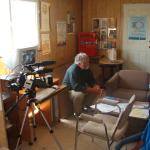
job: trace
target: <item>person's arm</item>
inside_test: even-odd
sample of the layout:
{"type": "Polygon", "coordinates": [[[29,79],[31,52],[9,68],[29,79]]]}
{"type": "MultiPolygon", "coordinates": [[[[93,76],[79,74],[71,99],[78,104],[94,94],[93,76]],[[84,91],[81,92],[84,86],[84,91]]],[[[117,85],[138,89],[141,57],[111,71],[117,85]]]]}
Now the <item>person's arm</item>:
{"type": "Polygon", "coordinates": [[[96,85],[96,81],[92,72],[89,68],[86,72],[86,76],[88,85],[91,86],[96,85]]]}
{"type": "MultiPolygon", "coordinates": [[[[71,86],[73,90],[78,91],[87,92],[99,94],[101,93],[101,89],[99,85],[96,84],[93,86],[92,87],[88,85],[85,83],[81,83],[79,77],[80,79],[80,75],[78,71],[73,71],[70,75],[71,86]]],[[[92,82],[95,83],[95,81],[92,82]]]]}
{"type": "Polygon", "coordinates": [[[148,143],[150,138],[149,137],[150,133],[149,135],[150,131],[150,120],[149,120],[146,126],[146,127],[141,135],[141,138],[132,149],[129,150],[139,150],[142,146],[146,146],[148,143]]]}
{"type": "Polygon", "coordinates": [[[87,85],[82,83],[81,84],[80,77],[80,71],[77,69],[70,71],[69,76],[69,78],[72,90],[79,91],[83,91],[83,92],[87,89],[87,85]]]}
{"type": "MultiPolygon", "coordinates": [[[[143,133],[141,132],[141,133],[137,133],[137,134],[132,135],[121,140],[116,144],[116,146],[115,146],[115,150],[121,150],[121,149],[124,145],[126,145],[126,144],[134,143],[134,142],[141,141],[141,137],[143,133]]],[[[134,148],[134,147],[133,147],[134,148]]],[[[131,149],[130,150],[131,150],[131,149]]],[[[134,149],[133,149],[134,150],[134,149]]]]}
{"type": "Polygon", "coordinates": [[[91,70],[89,69],[87,70],[86,71],[86,81],[88,85],[88,89],[87,87],[86,92],[91,92],[92,93],[99,94],[99,96],[102,92],[102,90],[98,84],[97,84],[93,74],[91,70]]]}
{"type": "Polygon", "coordinates": [[[92,87],[87,87],[85,91],[84,92],[90,93],[88,92],[92,93],[101,94],[102,90],[100,87],[101,86],[95,85],[92,87]]]}
{"type": "Polygon", "coordinates": [[[135,146],[132,148],[128,150],[139,150],[142,146],[144,143],[143,141],[140,141],[136,142],[135,146]]]}

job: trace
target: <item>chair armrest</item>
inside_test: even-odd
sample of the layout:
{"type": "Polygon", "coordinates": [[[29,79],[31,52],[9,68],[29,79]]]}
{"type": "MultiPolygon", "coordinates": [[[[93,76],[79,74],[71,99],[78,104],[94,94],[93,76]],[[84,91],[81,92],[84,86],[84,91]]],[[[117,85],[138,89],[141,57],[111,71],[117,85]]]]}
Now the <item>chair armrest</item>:
{"type": "Polygon", "coordinates": [[[114,90],[117,89],[119,80],[119,75],[117,72],[112,78],[107,81],[105,85],[106,89],[106,94],[109,93],[110,93],[114,90]]]}
{"type": "Polygon", "coordinates": [[[81,118],[87,121],[90,121],[98,123],[103,123],[103,120],[90,115],[84,114],[83,113],[80,115],[80,119],[81,118]]]}

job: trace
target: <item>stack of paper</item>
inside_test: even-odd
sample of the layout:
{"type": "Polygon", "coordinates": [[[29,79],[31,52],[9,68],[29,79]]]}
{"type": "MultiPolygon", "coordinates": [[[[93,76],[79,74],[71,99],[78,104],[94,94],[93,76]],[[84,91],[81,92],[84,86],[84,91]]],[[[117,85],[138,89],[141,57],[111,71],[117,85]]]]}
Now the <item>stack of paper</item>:
{"type": "Polygon", "coordinates": [[[147,119],[149,116],[149,110],[147,109],[133,108],[129,116],[131,117],[140,118],[147,119]]]}

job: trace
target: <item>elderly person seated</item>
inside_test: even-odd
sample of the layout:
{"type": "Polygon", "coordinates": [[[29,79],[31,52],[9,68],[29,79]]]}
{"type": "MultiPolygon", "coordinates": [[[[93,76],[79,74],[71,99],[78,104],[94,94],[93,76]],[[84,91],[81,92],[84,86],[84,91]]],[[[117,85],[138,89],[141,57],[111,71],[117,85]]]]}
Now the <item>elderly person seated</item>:
{"type": "Polygon", "coordinates": [[[75,56],[75,60],[73,64],[67,69],[63,82],[63,84],[67,85],[69,89],[70,98],[73,102],[74,113],[79,114],[82,112],[84,106],[88,107],[94,103],[97,99],[101,92],[100,86],[96,84],[96,82],[90,69],[89,68],[89,58],[87,54],[83,53],[80,53],[75,56]]]}

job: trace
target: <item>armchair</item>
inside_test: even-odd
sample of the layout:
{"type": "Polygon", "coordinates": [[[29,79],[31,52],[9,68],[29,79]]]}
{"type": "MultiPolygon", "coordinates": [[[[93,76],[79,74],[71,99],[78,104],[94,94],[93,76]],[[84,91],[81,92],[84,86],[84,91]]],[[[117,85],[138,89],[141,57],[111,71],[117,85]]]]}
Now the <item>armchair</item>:
{"type": "Polygon", "coordinates": [[[133,94],[133,92],[136,96],[136,100],[143,101],[147,100],[148,96],[149,95],[150,95],[149,85],[150,81],[150,77],[149,73],[143,71],[135,70],[122,70],[118,72],[111,78],[111,79],[107,81],[105,85],[106,89],[106,95],[109,96],[118,97],[124,99],[129,99],[133,94]]]}
{"type": "Polygon", "coordinates": [[[80,134],[84,134],[92,137],[93,138],[95,137],[107,141],[107,145],[109,150],[113,142],[119,140],[123,137],[128,125],[128,117],[131,111],[133,104],[135,100],[135,95],[133,95],[130,99],[128,104],[125,110],[120,113],[118,117],[113,116],[105,114],[96,114],[93,116],[85,114],[82,113],[79,117],[75,117],[77,118],[76,126],[75,143],[74,149],[77,150],[77,145],[78,137],[80,134]],[[87,121],[82,127],[79,127],[80,118],[81,119],[87,121]]]}

